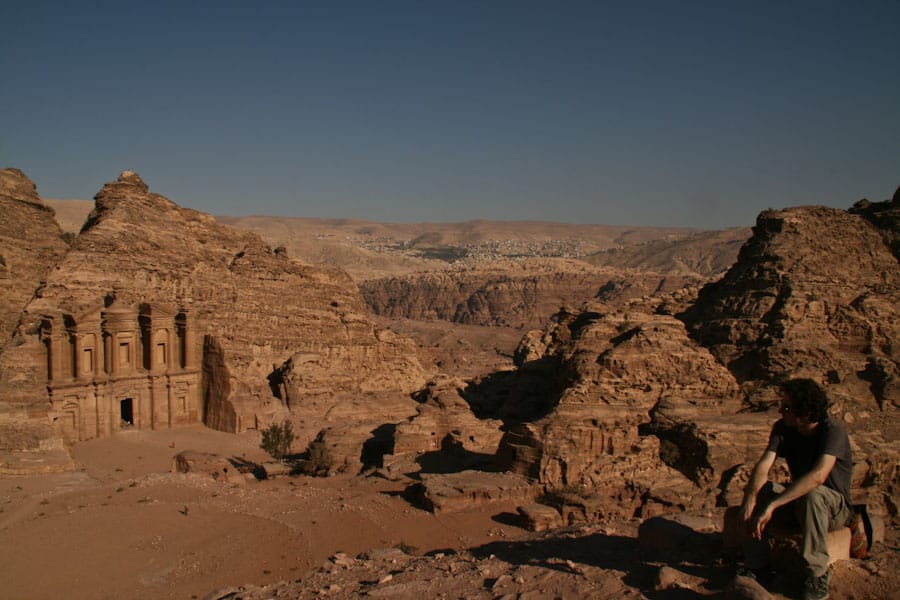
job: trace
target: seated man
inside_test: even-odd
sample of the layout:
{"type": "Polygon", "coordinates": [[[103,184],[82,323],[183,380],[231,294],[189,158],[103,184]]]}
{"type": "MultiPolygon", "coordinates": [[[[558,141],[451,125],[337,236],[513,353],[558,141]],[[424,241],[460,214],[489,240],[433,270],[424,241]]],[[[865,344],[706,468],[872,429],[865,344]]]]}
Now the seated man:
{"type": "Polygon", "coordinates": [[[802,530],[802,555],[807,567],[804,598],[819,600],[827,598],[829,585],[827,533],[845,526],[851,516],[850,490],[852,459],[849,438],[842,424],[828,417],[828,403],[826,395],[819,385],[808,379],[788,380],[782,384],[781,418],[773,425],[767,448],[755,466],[745,489],[739,516],[747,525],[750,536],[745,546],[745,573],[757,573],[768,566],[767,548],[763,541],[764,530],[775,515],[779,520],[793,517],[802,530]],[[793,480],[787,487],[768,481],[768,473],[779,455],[786,459],[793,480]]]}

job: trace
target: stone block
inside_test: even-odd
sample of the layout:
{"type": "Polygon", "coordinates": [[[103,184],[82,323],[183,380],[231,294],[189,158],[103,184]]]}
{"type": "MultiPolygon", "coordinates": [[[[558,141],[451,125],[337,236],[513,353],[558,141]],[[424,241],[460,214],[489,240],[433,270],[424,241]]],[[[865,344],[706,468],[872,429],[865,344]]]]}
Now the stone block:
{"type": "Polygon", "coordinates": [[[513,473],[491,473],[471,470],[448,474],[422,474],[422,482],[411,486],[410,493],[420,505],[436,514],[443,511],[458,511],[497,501],[512,501],[521,502],[534,500],[536,488],[528,479],[513,473]]]}
{"type": "Polygon", "coordinates": [[[534,503],[518,507],[517,511],[522,518],[524,527],[529,530],[537,532],[548,530],[560,527],[564,524],[563,518],[557,509],[547,505],[538,503],[534,503]]]}
{"type": "Polygon", "coordinates": [[[276,477],[287,476],[291,474],[292,468],[290,464],[274,461],[266,462],[262,465],[266,478],[270,479],[276,477]]]}

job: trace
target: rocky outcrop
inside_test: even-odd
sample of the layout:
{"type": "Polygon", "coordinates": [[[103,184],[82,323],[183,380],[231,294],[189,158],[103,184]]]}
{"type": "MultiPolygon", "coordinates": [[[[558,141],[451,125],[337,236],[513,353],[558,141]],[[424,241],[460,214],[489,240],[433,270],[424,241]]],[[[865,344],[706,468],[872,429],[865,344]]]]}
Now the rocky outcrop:
{"type": "Polygon", "coordinates": [[[68,247],[62,231],[55,221],[53,210],[44,204],[38,196],[36,186],[18,169],[0,169],[0,354],[10,341],[22,311],[50,270],[64,255],[68,247]]]}
{"type": "Polygon", "coordinates": [[[599,305],[558,313],[554,326],[526,335],[515,354],[519,369],[511,380],[547,381],[547,374],[561,375],[537,400],[515,393],[516,384],[505,384],[506,397],[491,406],[511,418],[497,455],[502,466],[535,478],[551,489],[574,487],[590,494],[614,498],[619,505],[647,511],[648,499],[664,507],[684,503],[686,488],[675,479],[665,484],[667,464],[697,488],[688,494],[731,503],[747,476],[746,468],[759,456],[775,414],[765,410],[777,401],[775,383],[787,377],[810,376],[825,384],[833,403],[832,414],[848,424],[860,469],[854,472],[855,497],[891,511],[890,489],[897,484],[898,424],[892,415],[897,406],[900,278],[897,259],[890,250],[893,203],[865,207],[867,217],[825,207],[803,207],[762,213],[737,262],[722,279],[703,288],[693,304],[688,297],[634,301],[621,310],[599,305]],[[687,304],[679,315],[686,325],[669,315],[687,304]]]}
{"type": "Polygon", "coordinates": [[[412,452],[417,453],[426,452],[436,449],[451,440],[470,452],[493,454],[499,442],[501,421],[494,419],[479,419],[473,414],[470,404],[462,397],[467,383],[459,379],[447,378],[429,382],[425,388],[416,394],[416,398],[419,402],[415,416],[398,425],[394,440],[394,453],[412,452]]]}
{"type": "MultiPolygon", "coordinates": [[[[403,397],[413,410],[407,394],[423,385],[427,376],[404,339],[376,331],[357,289],[346,273],[336,269],[303,265],[270,248],[255,235],[220,225],[209,215],[186,209],[151,191],[137,174],[125,171],[116,181],[105,185],[96,197],[96,205],[69,252],[59,262],[22,313],[19,330],[22,342],[2,354],[5,381],[23,390],[20,400],[31,406],[47,406],[48,355],[38,334],[47,319],[60,326],[72,322],[74,327],[92,315],[134,310],[134,318],[149,319],[160,311],[154,307],[170,306],[176,323],[186,323],[192,334],[180,338],[184,356],[194,356],[200,365],[202,419],[211,426],[232,432],[261,426],[275,418],[303,416],[310,398],[319,399],[327,389],[339,400],[341,394],[372,393],[403,397]]],[[[138,372],[146,362],[150,347],[143,339],[135,348],[138,372]]],[[[320,419],[329,409],[315,406],[310,415],[320,419]]],[[[103,364],[95,368],[102,378],[103,364]]]]}
{"type": "Polygon", "coordinates": [[[624,311],[596,303],[578,312],[562,312],[545,332],[528,336],[518,355],[522,379],[529,376],[528,364],[544,362],[564,374],[555,396],[529,416],[510,407],[518,403],[516,394],[510,394],[498,408],[505,414],[515,414],[517,422],[510,423],[498,450],[499,467],[534,477],[549,489],[577,488],[607,499],[606,508],[629,516],[711,501],[723,472],[744,459],[735,452],[746,447],[746,436],[738,436],[737,448],[708,443],[715,434],[715,418],[736,413],[741,407],[736,380],[710,353],[689,339],[682,324],[671,316],[651,314],[634,308],[624,311]],[[670,439],[680,427],[695,446],[683,455],[672,450],[679,447],[670,439]]]}
{"type": "Polygon", "coordinates": [[[0,174],[0,358],[0,454],[7,455],[14,450],[25,451],[17,461],[0,460],[0,472],[12,474],[65,470],[72,467],[59,439],[54,436],[48,416],[48,403],[28,401],[28,394],[47,394],[38,386],[32,385],[20,374],[32,371],[44,358],[42,347],[28,346],[26,340],[35,333],[34,322],[19,326],[20,315],[38,288],[67,250],[68,244],[54,218],[54,211],[42,203],[34,183],[17,169],[1,169],[0,174]]]}
{"type": "Polygon", "coordinates": [[[439,319],[461,324],[520,327],[540,327],[562,306],[598,299],[608,303],[622,304],[631,299],[670,291],[705,282],[705,278],[696,274],[678,275],[660,275],[650,272],[593,267],[577,261],[533,261],[511,262],[486,268],[447,271],[369,280],[360,283],[360,288],[367,303],[375,314],[394,319],[439,319]]]}
{"type": "Polygon", "coordinates": [[[858,214],[874,225],[881,233],[885,241],[891,249],[895,257],[900,261],[900,187],[899,185],[891,200],[873,203],[866,200],[859,201],[848,211],[852,214],[858,214]]]}
{"type": "Polygon", "coordinates": [[[217,454],[187,450],[180,452],[174,456],[171,471],[175,473],[194,474],[223,484],[234,485],[243,485],[250,481],[256,480],[252,473],[243,472],[227,459],[217,454]]]}
{"type": "MultiPolygon", "coordinates": [[[[694,339],[707,347],[736,376],[748,398],[748,406],[761,410],[777,404],[776,382],[789,377],[811,377],[824,385],[832,402],[831,415],[844,421],[854,443],[854,458],[859,468],[854,475],[855,498],[886,510],[896,503],[890,490],[899,483],[897,460],[900,450],[900,424],[895,415],[900,403],[900,266],[891,246],[897,238],[897,198],[880,204],[859,203],[850,211],[815,206],[763,212],[758,217],[753,236],[741,250],[738,262],[722,279],[703,288],[696,303],[680,315],[694,339]]],[[[736,472],[734,476],[745,478],[747,473],[736,472]]],[[[734,489],[726,493],[734,500],[734,489]]]]}
{"type": "Polygon", "coordinates": [[[526,503],[533,499],[537,492],[536,486],[526,478],[513,473],[489,473],[481,471],[466,470],[450,474],[423,474],[420,483],[413,485],[408,492],[415,503],[436,514],[479,507],[496,502],[503,501],[526,503]]]}
{"type": "MultiPolygon", "coordinates": [[[[861,216],[843,210],[821,207],[801,207],[761,213],[752,237],[742,249],[737,263],[722,279],[703,288],[695,305],[681,315],[693,337],[706,347],[751,391],[767,383],[791,376],[807,376],[828,384],[830,393],[842,404],[868,410],[900,405],[900,346],[900,265],[885,241],[891,237],[861,216]]],[[[772,398],[763,391],[757,396],[761,402],[772,398]]]]}

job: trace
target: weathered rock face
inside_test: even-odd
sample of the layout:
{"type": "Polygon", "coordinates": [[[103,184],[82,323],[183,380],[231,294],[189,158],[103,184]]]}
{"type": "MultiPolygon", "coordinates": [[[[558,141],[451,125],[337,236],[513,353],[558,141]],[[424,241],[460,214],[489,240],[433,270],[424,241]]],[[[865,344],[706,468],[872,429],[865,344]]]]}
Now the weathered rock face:
{"type": "Polygon", "coordinates": [[[61,230],[54,220],[54,212],[42,203],[32,182],[18,169],[1,169],[0,174],[0,358],[0,454],[15,449],[46,454],[45,460],[12,464],[0,463],[0,471],[12,473],[26,472],[31,467],[41,472],[69,468],[71,463],[65,455],[59,440],[54,438],[49,419],[47,402],[29,402],[29,393],[46,394],[40,387],[29,387],[16,376],[22,371],[27,371],[44,358],[42,347],[32,348],[33,352],[23,351],[27,336],[34,333],[33,324],[17,329],[21,312],[54,265],[61,259],[68,247],[61,230]],[[7,357],[14,348],[16,357],[7,357]]]}
{"type": "Polygon", "coordinates": [[[465,467],[466,458],[477,462],[478,458],[492,456],[496,451],[502,434],[501,429],[502,422],[495,419],[479,419],[473,413],[470,406],[462,396],[466,383],[460,379],[449,378],[430,382],[426,388],[417,394],[418,405],[416,415],[397,425],[393,438],[393,454],[398,455],[405,453],[424,454],[441,450],[443,455],[450,458],[456,457],[465,467]]]}
{"type": "Polygon", "coordinates": [[[57,263],[69,247],[63,237],[63,233],[55,221],[53,210],[43,204],[37,194],[36,186],[18,169],[0,169],[0,353],[10,340],[21,312],[51,268],[57,263]]]}
{"type": "MultiPolygon", "coordinates": [[[[740,399],[734,377],[707,351],[689,339],[682,324],[672,317],[634,310],[625,311],[594,304],[577,313],[560,313],[555,324],[540,335],[530,334],[517,355],[525,374],[529,363],[543,361],[560,367],[565,377],[551,406],[543,406],[537,413],[508,428],[498,451],[499,466],[535,477],[548,488],[576,486],[612,499],[628,515],[649,502],[665,506],[688,505],[695,494],[701,502],[710,500],[694,486],[714,487],[725,470],[741,459],[731,456],[731,449],[702,444],[711,436],[705,420],[739,411],[740,399]],[[679,427],[692,427],[688,436],[695,441],[696,452],[668,460],[686,475],[667,468],[660,455],[660,440],[679,427]],[[652,421],[661,423],[663,414],[668,422],[651,436],[644,430],[652,421]]],[[[518,396],[511,393],[501,410],[509,413],[518,396]]]]}
{"type": "MultiPolygon", "coordinates": [[[[749,404],[757,409],[776,404],[778,397],[774,384],[789,377],[811,377],[824,385],[832,403],[831,414],[845,422],[854,444],[854,459],[860,469],[854,471],[854,498],[881,507],[892,504],[890,488],[900,482],[900,423],[895,416],[900,400],[900,267],[889,245],[897,242],[897,197],[888,203],[859,203],[851,212],[823,207],[801,207],[761,213],[752,237],[742,249],[737,263],[722,279],[703,288],[696,303],[681,315],[693,337],[706,347],[737,377],[748,397],[749,404]]],[[[736,496],[732,485],[725,493],[736,496]]],[[[746,477],[740,470],[733,476],[746,477]]],[[[743,416],[736,424],[747,422],[743,416]]]]}
{"type": "Polygon", "coordinates": [[[438,319],[463,324],[522,327],[540,327],[563,305],[579,304],[596,298],[608,303],[621,303],[655,293],[663,293],[704,282],[705,278],[696,274],[666,276],[653,273],[594,267],[575,261],[535,261],[519,263],[510,262],[503,268],[473,269],[368,280],[359,284],[364,298],[375,314],[391,318],[438,319]]]}
{"type": "Polygon", "coordinates": [[[894,255],[900,260],[900,187],[899,185],[891,200],[873,203],[866,200],[859,201],[848,211],[852,214],[858,214],[874,225],[881,233],[885,241],[891,249],[894,255]]]}
{"type": "Polygon", "coordinates": [[[752,390],[756,385],[791,376],[808,376],[827,384],[834,399],[862,408],[900,406],[900,345],[900,265],[884,240],[891,238],[862,217],[842,210],[819,207],[804,207],[761,213],[752,237],[743,248],[738,261],[722,280],[704,287],[696,304],[682,315],[690,333],[752,390]]]}
{"type": "Polygon", "coordinates": [[[703,288],[696,301],[680,314],[688,331],[670,314],[690,298],[644,299],[620,311],[598,306],[558,314],[556,326],[526,335],[516,353],[520,381],[543,362],[547,374],[562,373],[562,380],[544,390],[543,403],[512,391],[496,406],[519,420],[508,427],[497,456],[503,465],[536,478],[548,487],[573,485],[613,498],[626,507],[657,496],[657,503],[665,506],[683,494],[677,483],[664,484],[667,463],[704,491],[700,496],[733,502],[749,465],[759,456],[775,414],[764,410],[778,399],[773,383],[788,377],[813,377],[827,386],[834,416],[848,423],[859,468],[854,472],[855,498],[888,509],[897,502],[880,496],[897,483],[898,424],[893,416],[897,403],[900,278],[897,259],[890,249],[893,226],[894,202],[865,206],[866,217],[824,207],[803,207],[763,213],[735,265],[722,279],[703,288]],[[511,404],[526,407],[517,414],[511,404]]]}
{"type": "MultiPolygon", "coordinates": [[[[22,399],[31,405],[47,405],[48,362],[54,361],[36,332],[52,330],[55,339],[72,339],[75,374],[64,360],[59,375],[92,380],[108,378],[107,366],[129,364],[132,371],[154,379],[154,368],[168,362],[167,373],[192,361],[196,366],[198,413],[209,426],[232,432],[252,428],[289,414],[302,415],[307,398],[328,389],[335,393],[374,392],[404,396],[423,385],[427,377],[404,340],[376,332],[355,285],[342,270],[305,266],[269,249],[256,235],[221,226],[210,216],[184,208],[150,191],[135,173],[126,172],[96,195],[96,206],[69,253],[59,263],[22,314],[22,343],[1,356],[7,379],[26,391],[22,399]],[[167,339],[151,326],[156,317],[169,323],[167,339]],[[116,337],[134,333],[120,348],[107,340],[114,328],[116,337]],[[96,353],[90,369],[81,365],[88,349],[96,353]],[[80,331],[97,329],[91,342],[86,342],[80,331]],[[9,365],[31,365],[11,372],[9,365]]],[[[133,397],[133,425],[153,423],[156,408],[146,408],[146,397],[133,397]]],[[[189,403],[193,382],[185,382],[189,403]]],[[[79,428],[75,440],[87,438],[79,428]]]]}

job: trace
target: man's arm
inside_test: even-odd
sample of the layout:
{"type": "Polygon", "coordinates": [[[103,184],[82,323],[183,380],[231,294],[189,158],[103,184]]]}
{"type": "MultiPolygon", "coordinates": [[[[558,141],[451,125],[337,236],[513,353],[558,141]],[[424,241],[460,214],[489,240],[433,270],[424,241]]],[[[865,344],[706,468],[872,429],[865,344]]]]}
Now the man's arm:
{"type": "Polygon", "coordinates": [[[836,456],[828,454],[822,454],[813,469],[793,482],[779,495],[770,501],[761,513],[756,516],[751,523],[751,531],[754,537],[761,538],[763,530],[772,517],[775,510],[807,494],[824,483],[836,463],[836,456]]]}
{"type": "Polygon", "coordinates": [[[749,522],[753,514],[756,502],[757,495],[768,480],[768,475],[777,457],[776,452],[770,450],[766,450],[757,462],[745,487],[743,500],[741,508],[741,517],[744,522],[749,522]]]}

